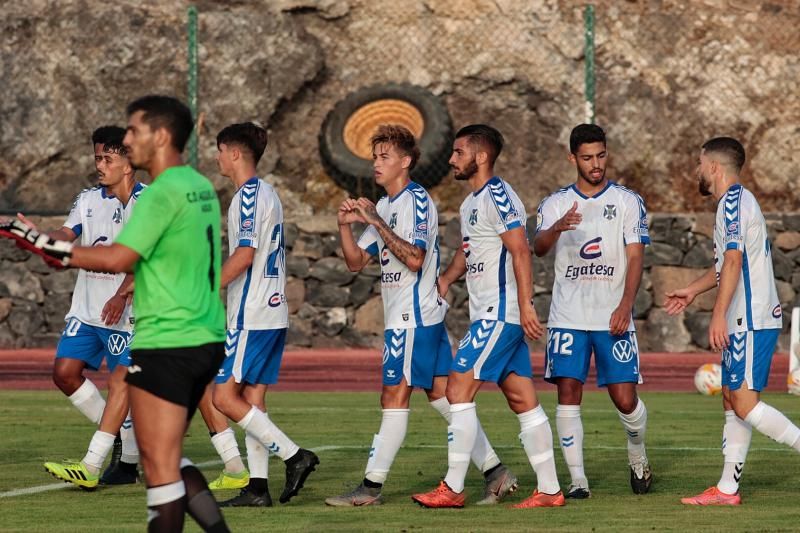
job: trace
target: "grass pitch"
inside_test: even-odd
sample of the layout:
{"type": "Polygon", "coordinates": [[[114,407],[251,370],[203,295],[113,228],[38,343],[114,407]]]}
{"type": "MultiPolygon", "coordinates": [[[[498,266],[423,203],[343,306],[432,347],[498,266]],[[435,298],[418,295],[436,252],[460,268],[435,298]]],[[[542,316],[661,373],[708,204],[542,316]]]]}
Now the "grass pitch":
{"type": "MultiPolygon", "coordinates": [[[[717,481],[723,460],[719,449],[723,419],[719,398],[704,398],[695,394],[644,393],[649,412],[648,453],[655,475],[652,493],[637,497],[630,492],[624,433],[606,394],[591,392],[584,395],[585,463],[593,494],[591,500],[569,501],[563,509],[510,510],[507,505],[528,496],[536,482],[518,440],[518,422],[499,393],[491,392],[478,394],[478,412],[487,433],[501,458],[520,478],[521,490],[502,504],[491,508],[473,506],[482,492],[482,477],[473,467],[467,478],[468,507],[459,511],[422,509],[410,500],[410,494],[432,489],[446,470],[446,423],[428,406],[423,394],[414,394],[408,434],[384,489],[385,506],[347,509],[325,507],[324,498],[353,488],[361,480],[372,436],[381,422],[377,393],[270,393],[267,400],[272,419],[301,446],[316,450],[322,462],[299,495],[286,505],[276,503],[284,481],[283,462],[273,457],[270,461],[270,488],[276,507],[266,509],[229,509],[224,512],[232,531],[684,531],[796,531],[800,522],[800,455],[754,432],[741,490],[745,504],[738,508],[688,508],[679,503],[680,497],[700,492],[717,481]]],[[[0,391],[0,530],[64,532],[144,531],[146,514],[144,486],[101,488],[91,494],[58,482],[43,471],[43,461],[82,457],[94,428],[57,392],[0,391]]],[[[203,469],[210,480],[221,470],[199,414],[186,441],[186,455],[198,463],[211,463],[203,469]]],[[[765,399],[795,421],[800,421],[800,399],[781,394],[765,395],[765,399]]],[[[541,394],[554,430],[555,395],[541,394]]],[[[563,488],[569,484],[568,472],[557,448],[557,466],[563,488]]],[[[200,531],[187,516],[186,531],[200,531]]],[[[223,491],[217,498],[230,498],[236,491],[223,491]]],[[[240,449],[244,452],[243,437],[239,435],[240,449]]]]}

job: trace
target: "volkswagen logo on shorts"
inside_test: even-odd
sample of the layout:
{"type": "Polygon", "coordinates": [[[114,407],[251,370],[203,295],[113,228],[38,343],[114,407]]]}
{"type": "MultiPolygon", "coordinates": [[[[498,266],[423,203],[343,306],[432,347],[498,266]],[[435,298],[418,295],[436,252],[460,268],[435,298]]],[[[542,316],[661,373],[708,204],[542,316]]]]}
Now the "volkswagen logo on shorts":
{"type": "Polygon", "coordinates": [[[616,341],[612,347],[612,353],[614,358],[621,363],[626,363],[632,360],[635,354],[633,347],[630,341],[624,339],[616,341]]]}
{"type": "Polygon", "coordinates": [[[115,356],[118,356],[123,353],[127,346],[127,339],[123,335],[116,333],[109,335],[108,339],[107,346],[110,353],[115,356]]]}
{"type": "Polygon", "coordinates": [[[586,242],[581,248],[579,252],[580,257],[587,260],[590,260],[598,258],[602,255],[600,244],[602,237],[597,237],[586,242]]]}

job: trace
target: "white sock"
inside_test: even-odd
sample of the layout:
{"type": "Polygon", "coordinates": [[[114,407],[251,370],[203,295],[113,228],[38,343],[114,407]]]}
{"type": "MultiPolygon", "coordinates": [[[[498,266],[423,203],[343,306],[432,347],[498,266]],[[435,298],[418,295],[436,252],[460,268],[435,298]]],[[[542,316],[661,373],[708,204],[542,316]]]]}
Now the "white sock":
{"type": "Polygon", "coordinates": [[[539,492],[547,494],[555,494],[561,491],[557,477],[554,458],[552,433],[547,416],[540,404],[534,409],[517,415],[520,422],[521,431],[519,436],[529,460],[537,476],[537,488],[539,492]]]}
{"type": "Polygon", "coordinates": [[[251,478],[268,479],[268,451],[256,438],[249,434],[245,435],[245,444],[247,452],[247,460],[251,478]]]}
{"type": "MultiPolygon", "coordinates": [[[[475,444],[471,453],[471,460],[480,471],[484,473],[502,463],[489,441],[479,421],[475,444]]],[[[429,403],[449,424],[451,420],[450,411],[450,405],[446,397],[442,397],[429,403]]]]}
{"type": "Polygon", "coordinates": [[[558,404],[556,410],[556,425],[562,452],[570,473],[572,484],[581,487],[588,488],[588,481],[585,474],[583,459],[583,442],[584,432],[581,417],[581,409],[579,405],[564,405],[558,404]]]}
{"type": "Polygon", "coordinates": [[[267,414],[252,406],[250,410],[243,419],[237,422],[243,429],[258,439],[267,450],[276,455],[284,461],[295,455],[300,448],[280,430],[269,418],[267,414]]]}
{"type": "Polygon", "coordinates": [[[96,431],[91,439],[88,450],[82,461],[89,472],[95,475],[99,473],[108,454],[112,449],[116,436],[112,434],[100,431],[96,431]]]}
{"type": "Polygon", "coordinates": [[[716,488],[727,494],[734,494],[738,492],[740,479],[752,436],[752,429],[750,425],[737,417],[733,410],[725,411],[725,424],[723,430],[722,450],[724,457],[723,471],[716,488]]]}
{"type": "Polygon", "coordinates": [[[139,461],[139,451],[134,432],[132,419],[129,412],[120,429],[120,436],[122,447],[120,461],[130,464],[137,464],[139,461]]]}
{"type": "Polygon", "coordinates": [[[68,397],[72,404],[91,421],[96,425],[100,423],[105,406],[105,401],[96,386],[87,378],[83,383],[73,394],[68,397]]]}
{"type": "Polygon", "coordinates": [[[645,438],[647,419],[647,411],[644,402],[639,398],[635,408],[629,415],[618,411],[621,423],[626,431],[629,462],[634,463],[646,458],[646,454],[644,442],[645,438]]]}
{"type": "Polygon", "coordinates": [[[471,452],[474,447],[477,434],[478,420],[474,403],[451,404],[451,424],[448,428],[448,471],[444,481],[454,492],[461,493],[464,489],[464,481],[470,462],[471,452]]]}
{"type": "Polygon", "coordinates": [[[229,473],[236,474],[243,472],[245,468],[241,458],[239,449],[233,429],[229,427],[223,431],[216,434],[211,438],[212,444],[225,465],[224,470],[229,473]]]}
{"type": "Polygon", "coordinates": [[[745,419],[750,425],[765,435],[780,443],[788,445],[800,451],[800,429],[790,421],[787,417],[777,410],[761,401],[759,401],[756,406],[752,409],[745,419]]]}
{"type": "Polygon", "coordinates": [[[389,471],[397,453],[406,435],[410,409],[382,409],[382,422],[378,433],[374,436],[364,476],[371,482],[383,484],[386,480],[389,471]]]}

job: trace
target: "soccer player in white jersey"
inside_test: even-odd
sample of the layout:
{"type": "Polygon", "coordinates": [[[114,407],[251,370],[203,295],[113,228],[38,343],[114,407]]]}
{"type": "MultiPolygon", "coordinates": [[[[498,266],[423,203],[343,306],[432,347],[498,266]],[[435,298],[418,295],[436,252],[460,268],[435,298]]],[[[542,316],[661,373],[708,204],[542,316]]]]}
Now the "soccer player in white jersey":
{"type": "Polygon", "coordinates": [[[674,316],[688,307],[698,295],[713,288],[718,288],[708,332],[710,348],[722,353],[723,406],[725,413],[722,446],[724,466],[719,482],[698,495],[681,499],[682,503],[690,505],[740,505],[739,482],[750,444],[753,428],[776,441],[800,450],[800,429],[779,411],[760,400],[760,392],[767,385],[772,358],[782,325],[782,314],[775,283],[770,245],[766,224],[758,203],[752,193],[741,185],[739,176],[745,161],[745,151],[739,140],[719,136],[702,144],[697,169],[700,193],[717,201],[714,231],[714,265],[703,275],[684,288],[667,293],[665,309],[674,316]]]}
{"type": "Polygon", "coordinates": [[[299,447],[272,422],[266,413],[265,396],[268,386],[277,382],[288,326],[288,308],[285,292],[285,255],[283,237],[283,213],[281,203],[273,187],[256,175],[256,166],[267,146],[267,131],[251,122],[228,125],[217,135],[218,163],[221,174],[231,179],[237,188],[228,211],[229,255],[222,268],[220,285],[227,288],[227,316],[228,328],[225,346],[226,356],[215,380],[213,396],[214,406],[226,416],[235,421],[246,431],[246,445],[250,470],[249,484],[236,497],[220,503],[221,506],[272,506],[272,501],[268,489],[268,451],[279,457],[286,463],[286,483],[279,500],[283,504],[296,495],[320,460],[313,452],[299,447]]]}
{"type": "Polygon", "coordinates": [[[493,166],[503,147],[503,138],[499,131],[487,125],[469,125],[457,132],[450,161],[456,180],[468,181],[471,191],[460,207],[462,246],[438,281],[440,294],[444,297],[452,283],[466,273],[471,323],[469,330],[461,341],[449,374],[446,395],[451,407],[451,422],[448,428],[448,471],[444,480],[431,492],[412,496],[413,500],[426,507],[464,507],[464,480],[476,439],[478,423],[474,399],[483,382],[490,381],[498,383],[520,424],[520,441],[537,476],[538,486],[530,497],[514,507],[521,508],[562,506],[564,501],[555,470],[552,434],[547,416],[539,403],[533,383],[529,350],[524,337],[538,338],[544,333],[532,303],[533,291],[531,257],[526,231],[526,214],[524,206],[509,184],[493,174],[493,166]]]}
{"type": "MultiPolygon", "coordinates": [[[[382,420],[378,434],[374,436],[363,481],[352,492],[326,499],[326,504],[334,506],[358,506],[382,504],[381,491],[396,455],[406,435],[409,416],[409,401],[414,386],[424,389],[433,408],[449,421],[450,406],[445,394],[448,373],[452,360],[452,353],[444,322],[447,305],[437,294],[436,283],[439,268],[438,215],[435,205],[425,189],[411,180],[410,175],[420,155],[413,135],[407,128],[397,125],[381,125],[371,140],[375,181],[388,192],[376,206],[366,198],[344,200],[338,211],[338,221],[343,254],[349,270],[356,272],[361,270],[376,256],[381,264],[385,327],[382,371],[383,385],[381,398],[382,420]],[[369,225],[356,242],[351,226],[355,221],[369,225]]],[[[483,504],[493,504],[517,488],[517,479],[500,461],[478,423],[476,444],[471,451],[473,462],[484,474],[486,483],[483,504]]]]}
{"type": "MultiPolygon", "coordinates": [[[[75,484],[84,489],[93,489],[100,483],[110,485],[136,483],[139,455],[128,410],[127,386],[124,379],[130,360],[129,347],[133,323],[130,302],[132,275],[95,272],[79,269],[71,306],[66,316],[67,323],[57,348],[53,374],[54,383],[88,419],[99,426],[82,461],[75,463],[46,462],[45,470],[58,478],[75,484]],[[104,358],[110,373],[108,400],[104,400],[94,383],[82,375],[85,368],[98,370],[104,358]],[[119,433],[122,441],[120,460],[112,463],[100,477],[100,470],[119,433]]],[[[63,227],[49,233],[51,238],[79,242],[85,246],[107,246],[113,241],[127,221],[138,196],[145,187],[136,181],[123,144],[125,129],[114,126],[97,128],[92,136],[99,185],[82,191],[77,197],[63,227]]],[[[18,218],[30,224],[21,213],[18,218]]]]}
{"type": "Polygon", "coordinates": [[[567,498],[590,498],[590,491],[583,464],[583,430],[580,407],[591,358],[594,352],[598,386],[606,387],[627,435],[630,482],[634,494],[645,494],[649,489],[653,478],[644,445],[647,417],[646,405],[637,395],[636,385],[641,382],[638,347],[631,310],[642,278],[644,246],[650,244],[644,203],[638,194],[609,180],[605,173],[608,153],[604,131],[596,125],[580,124],[570,134],[570,160],[577,169],[577,182],[546,197],[539,206],[533,252],[542,257],[555,247],[555,275],[549,316],[545,379],[558,387],[556,423],[563,454],[572,478],[567,498]]]}

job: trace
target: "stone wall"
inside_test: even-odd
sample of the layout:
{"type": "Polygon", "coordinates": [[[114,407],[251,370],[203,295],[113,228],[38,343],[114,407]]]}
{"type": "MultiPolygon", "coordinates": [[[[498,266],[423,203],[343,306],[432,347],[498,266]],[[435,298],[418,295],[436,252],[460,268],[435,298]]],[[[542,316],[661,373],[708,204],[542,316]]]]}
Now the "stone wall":
{"type": "MultiPolygon", "coordinates": [[[[368,346],[378,348],[382,345],[383,309],[380,294],[380,267],[373,262],[359,274],[348,272],[339,250],[336,220],[334,216],[296,217],[289,215],[285,228],[287,283],[286,293],[290,310],[289,344],[299,347],[368,346]]],[[[694,351],[707,348],[706,332],[714,297],[713,292],[702,295],[682,317],[668,317],[662,307],[665,291],[683,286],[712,264],[711,246],[712,214],[651,214],[650,225],[653,243],[646,251],[644,277],[634,310],[641,349],[647,351],[694,351]]],[[[70,302],[76,271],[53,272],[38,258],[20,250],[4,239],[0,241],[0,348],[52,346],[57,342],[70,302]]],[[[790,310],[800,302],[800,213],[782,215],[767,215],[779,295],[784,312],[784,332],[788,331],[790,310]]],[[[547,318],[553,280],[553,255],[534,260],[535,305],[542,320],[547,318]]],[[[451,307],[446,320],[449,332],[454,339],[462,337],[469,321],[466,289],[462,280],[452,286],[448,298],[451,307]]],[[[458,220],[452,213],[442,213],[440,229],[443,264],[447,264],[461,242],[458,220]]],[[[40,228],[57,227],[62,219],[37,219],[40,228]]],[[[781,337],[781,349],[788,349],[788,334],[781,337]]],[[[542,349],[543,341],[537,341],[532,348],[542,349]]]]}

